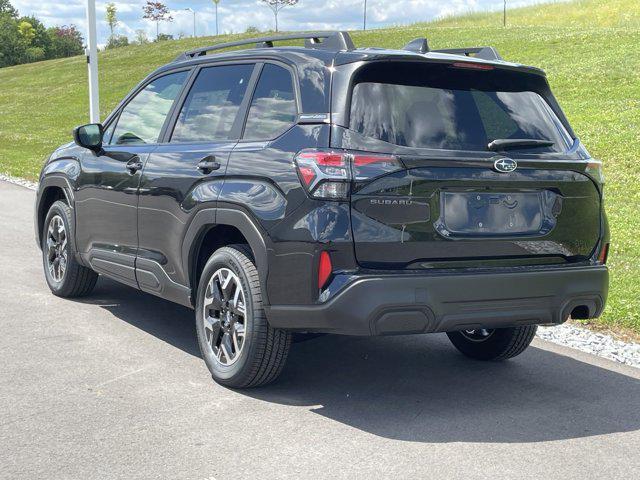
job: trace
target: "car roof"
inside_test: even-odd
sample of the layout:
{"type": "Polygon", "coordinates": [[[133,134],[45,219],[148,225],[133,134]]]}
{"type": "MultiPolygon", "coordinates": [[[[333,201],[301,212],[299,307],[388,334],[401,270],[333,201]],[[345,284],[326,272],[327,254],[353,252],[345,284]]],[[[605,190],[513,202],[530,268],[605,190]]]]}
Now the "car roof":
{"type": "Polygon", "coordinates": [[[253,38],[217,44],[192,50],[181,54],[171,63],[164,66],[161,70],[196,64],[235,60],[273,59],[296,65],[322,64],[327,67],[365,61],[387,60],[441,62],[467,62],[487,64],[494,66],[544,75],[542,69],[503,60],[493,47],[476,47],[436,50],[430,50],[426,38],[414,39],[401,49],[391,49],[372,47],[356,48],[347,32],[331,31],[327,32],[305,32],[297,34],[253,38]],[[274,46],[274,42],[305,39],[305,46],[274,46]],[[220,51],[225,49],[241,47],[246,45],[254,48],[220,51]]]}

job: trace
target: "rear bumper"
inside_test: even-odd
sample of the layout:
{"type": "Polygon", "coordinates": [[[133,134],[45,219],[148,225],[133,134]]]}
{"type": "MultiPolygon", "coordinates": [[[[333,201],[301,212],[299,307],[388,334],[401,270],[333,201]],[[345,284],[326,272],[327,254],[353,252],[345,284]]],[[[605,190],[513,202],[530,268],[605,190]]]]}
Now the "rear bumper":
{"type": "Polygon", "coordinates": [[[608,271],[606,265],[557,269],[495,272],[474,272],[421,275],[364,275],[355,277],[333,297],[325,303],[310,305],[273,305],[267,308],[267,317],[273,327],[295,330],[360,335],[374,335],[443,332],[479,328],[497,328],[530,324],[562,324],[577,307],[590,318],[598,317],[604,308],[608,290],[608,271]]]}

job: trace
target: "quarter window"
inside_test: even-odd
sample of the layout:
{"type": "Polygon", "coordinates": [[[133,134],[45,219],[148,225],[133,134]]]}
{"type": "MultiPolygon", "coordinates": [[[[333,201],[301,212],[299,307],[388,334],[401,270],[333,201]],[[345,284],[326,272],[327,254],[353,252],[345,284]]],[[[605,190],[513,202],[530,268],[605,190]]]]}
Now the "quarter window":
{"type": "Polygon", "coordinates": [[[164,123],[174,101],[178,95],[187,76],[189,71],[181,71],[161,77],[151,82],[138,93],[122,110],[110,142],[117,145],[126,144],[150,144],[157,143],[164,123]]]}
{"type": "Polygon", "coordinates": [[[111,144],[111,142],[112,136],[116,125],[117,119],[113,121],[109,125],[104,132],[103,137],[103,143],[109,145],[107,144],[111,144]]]}
{"type": "Polygon", "coordinates": [[[199,73],[182,107],[171,138],[171,142],[197,142],[226,140],[231,137],[232,129],[245,94],[254,65],[230,65],[204,68],[199,73]]]}
{"type": "Polygon", "coordinates": [[[297,111],[291,74],[284,68],[271,64],[266,64],[261,73],[249,110],[244,135],[244,139],[273,139],[285,131],[295,122],[297,111]]]}

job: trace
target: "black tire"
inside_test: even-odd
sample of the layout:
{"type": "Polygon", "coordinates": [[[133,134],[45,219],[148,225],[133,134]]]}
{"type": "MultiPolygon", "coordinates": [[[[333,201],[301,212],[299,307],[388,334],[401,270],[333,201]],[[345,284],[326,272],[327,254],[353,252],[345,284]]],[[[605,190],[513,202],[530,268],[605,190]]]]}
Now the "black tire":
{"type": "MultiPolygon", "coordinates": [[[[291,342],[291,334],[286,331],[272,328],[267,321],[263,306],[258,272],[251,258],[251,252],[243,245],[232,245],[216,250],[206,263],[199,281],[196,303],[196,328],[198,341],[202,356],[214,379],[217,383],[234,388],[247,388],[265,385],[275,380],[280,374],[285,364],[291,342]],[[234,273],[242,286],[245,312],[243,321],[245,335],[242,345],[233,363],[226,365],[222,356],[218,358],[210,341],[213,335],[213,330],[205,330],[205,298],[212,278],[221,269],[227,269],[234,273]]],[[[216,313],[222,318],[223,313],[216,313]]]]}
{"type": "Polygon", "coordinates": [[[453,332],[448,332],[447,334],[450,340],[457,349],[465,355],[474,359],[500,361],[515,357],[525,351],[533,339],[537,330],[536,324],[529,326],[524,326],[487,330],[483,330],[489,334],[484,338],[475,331],[453,332]]]}
{"type": "Polygon", "coordinates": [[[76,257],[73,216],[71,209],[65,202],[59,200],[53,203],[48,212],[43,226],[42,243],[42,258],[46,281],[52,293],[57,296],[66,298],[79,297],[87,295],[92,292],[99,275],[92,270],[83,266],[77,262],[76,257]],[[49,235],[49,227],[54,216],[62,219],[66,241],[59,251],[66,254],[64,271],[59,278],[55,278],[49,267],[48,257],[50,253],[48,245],[49,235]]]}

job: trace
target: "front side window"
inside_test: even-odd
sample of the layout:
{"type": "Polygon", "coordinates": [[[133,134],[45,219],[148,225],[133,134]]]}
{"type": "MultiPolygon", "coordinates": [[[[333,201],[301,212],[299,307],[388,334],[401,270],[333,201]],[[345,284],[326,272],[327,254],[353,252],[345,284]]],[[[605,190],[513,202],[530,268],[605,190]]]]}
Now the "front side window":
{"type": "Polygon", "coordinates": [[[265,140],[274,138],[289,128],[296,119],[297,111],[291,75],[286,69],[272,64],[266,64],[261,73],[250,107],[243,137],[247,139],[258,139],[265,140]]]}
{"type": "Polygon", "coordinates": [[[124,108],[121,113],[110,141],[111,145],[134,144],[150,144],[157,143],[164,123],[174,101],[178,95],[189,72],[181,71],[161,77],[151,82],[138,93],[124,108]]]}
{"type": "Polygon", "coordinates": [[[203,68],[199,73],[182,107],[171,138],[171,142],[200,142],[226,140],[230,139],[231,132],[247,88],[248,83],[254,68],[253,64],[232,65],[203,68]]]}
{"type": "Polygon", "coordinates": [[[394,73],[385,72],[385,78],[365,77],[353,88],[349,128],[365,136],[396,145],[417,148],[457,150],[487,151],[489,143],[497,139],[519,139],[542,140],[551,142],[551,146],[527,147],[532,152],[564,152],[570,143],[570,136],[550,106],[540,94],[527,90],[527,83],[519,87],[517,78],[503,79],[500,72],[464,72],[450,68],[433,66],[428,69],[418,68],[404,72],[403,66],[397,66],[394,73]]]}

